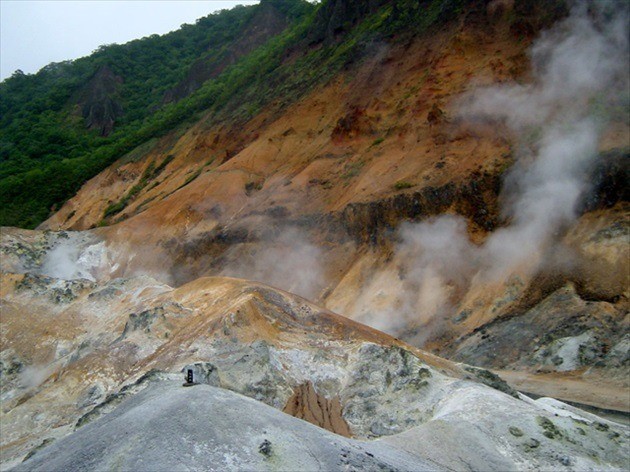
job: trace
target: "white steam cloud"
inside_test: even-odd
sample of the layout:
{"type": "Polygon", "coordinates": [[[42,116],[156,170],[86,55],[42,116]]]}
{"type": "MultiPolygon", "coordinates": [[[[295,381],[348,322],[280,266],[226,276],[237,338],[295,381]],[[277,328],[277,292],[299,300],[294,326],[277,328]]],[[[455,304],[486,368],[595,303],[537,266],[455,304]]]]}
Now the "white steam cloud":
{"type": "Polygon", "coordinates": [[[516,137],[516,162],[505,180],[502,212],[509,224],[493,233],[482,246],[474,246],[467,237],[465,219],[447,216],[401,228],[401,242],[397,247],[393,266],[399,268],[375,276],[370,284],[362,290],[353,313],[355,318],[381,329],[395,333],[411,319],[420,324],[439,323],[445,313],[453,310],[452,301],[473,285],[504,280],[515,272],[530,274],[541,267],[543,255],[554,243],[564,227],[577,218],[576,209],[580,197],[588,187],[588,170],[595,160],[601,134],[611,113],[618,113],[628,123],[629,52],[628,43],[628,7],[626,2],[580,3],[574,7],[569,17],[541,36],[534,44],[531,53],[533,81],[529,84],[492,87],[478,90],[461,101],[461,114],[466,119],[503,123],[516,137]]]}
{"type": "Polygon", "coordinates": [[[41,268],[41,273],[44,275],[64,280],[85,279],[95,281],[99,273],[108,263],[107,253],[103,242],[86,246],[84,241],[80,240],[79,237],[69,237],[68,239],[58,242],[46,255],[41,268]]]}
{"type": "Polygon", "coordinates": [[[52,364],[48,365],[42,365],[36,366],[34,365],[26,367],[20,374],[20,383],[23,388],[30,388],[37,387],[40,385],[54,373],[55,369],[55,365],[52,364]]]}
{"type": "Polygon", "coordinates": [[[405,328],[411,322],[425,324],[430,322],[438,315],[443,315],[451,309],[449,300],[467,287],[476,267],[475,256],[476,249],[466,236],[466,223],[463,219],[451,216],[443,216],[430,223],[402,225],[400,232],[402,241],[397,247],[394,262],[388,269],[377,272],[361,290],[361,294],[354,307],[354,317],[374,328],[389,332],[396,333],[405,328]]]}
{"type": "Polygon", "coordinates": [[[323,251],[308,241],[308,237],[302,232],[294,228],[287,228],[282,230],[280,234],[276,239],[263,241],[254,248],[249,253],[243,252],[243,248],[237,248],[229,251],[228,258],[231,262],[222,270],[220,275],[248,279],[261,282],[299,295],[309,299],[315,299],[325,286],[325,277],[323,263],[323,251]]]}

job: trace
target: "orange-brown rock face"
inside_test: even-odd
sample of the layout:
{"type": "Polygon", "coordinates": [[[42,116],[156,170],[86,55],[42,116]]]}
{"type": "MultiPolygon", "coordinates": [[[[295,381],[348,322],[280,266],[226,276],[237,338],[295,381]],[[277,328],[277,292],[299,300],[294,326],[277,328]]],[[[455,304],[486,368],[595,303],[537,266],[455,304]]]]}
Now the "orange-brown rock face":
{"type": "Polygon", "coordinates": [[[323,397],[316,392],[311,383],[307,383],[299,386],[287,403],[283,411],[293,416],[307,421],[337,434],[348,437],[351,435],[350,430],[342,415],[342,407],[339,398],[334,398],[330,399],[323,397]]]}
{"type": "Polygon", "coordinates": [[[311,93],[298,103],[279,111],[269,109],[243,126],[232,128],[228,125],[207,129],[201,122],[180,136],[166,137],[134,156],[134,162],[121,161],[89,184],[58,214],[44,226],[83,229],[99,223],[110,199],[113,203],[138,181],[144,168],[153,162],[156,167],[170,154],[176,157],[153,182],[144,189],[118,217],[128,217],[146,209],[138,220],[170,226],[181,226],[188,205],[190,228],[209,218],[208,212],[217,205],[226,213],[262,211],[281,205],[293,216],[342,209],[350,202],[370,201],[398,193],[395,183],[407,182],[416,189],[469,179],[472,172],[504,167],[510,147],[504,136],[458,124],[456,100],[475,82],[490,83],[505,79],[488,63],[501,58],[506,65],[526,65],[525,44],[515,41],[504,25],[498,24],[491,32],[452,26],[432,39],[421,38],[405,45],[381,45],[365,64],[311,93]],[[200,174],[190,183],[175,193],[176,189],[199,170],[200,174]],[[435,109],[441,110],[440,120],[429,119],[435,109]]]}

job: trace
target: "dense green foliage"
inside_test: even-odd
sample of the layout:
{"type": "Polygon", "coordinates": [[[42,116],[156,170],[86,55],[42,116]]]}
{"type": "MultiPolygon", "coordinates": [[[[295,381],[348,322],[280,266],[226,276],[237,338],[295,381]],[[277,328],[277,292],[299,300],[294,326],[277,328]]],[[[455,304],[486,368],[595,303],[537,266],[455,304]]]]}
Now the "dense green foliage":
{"type": "MultiPolygon", "coordinates": [[[[164,93],[185,77],[194,61],[199,59],[218,60],[228,54],[229,47],[260,6],[241,7],[208,16],[167,35],[153,36],[121,45],[103,46],[86,58],[50,65],[33,75],[15,74],[0,85],[0,225],[34,227],[75,193],[84,182],[136,147],[183,124],[197,120],[199,112],[214,111],[215,119],[246,119],[256,114],[265,104],[278,99],[283,103],[290,103],[316,84],[328,79],[342,68],[373,50],[374,45],[398,35],[401,31],[414,34],[455,13],[465,0],[390,1],[354,25],[345,23],[348,29],[342,36],[315,46],[307,44],[313,28],[321,28],[321,18],[317,18],[318,7],[300,0],[265,0],[282,10],[292,22],[292,26],[226,69],[218,77],[206,81],[200,89],[176,103],[163,105],[164,93]],[[90,79],[104,65],[123,78],[117,93],[125,113],[110,136],[105,137],[86,129],[78,110],[77,97],[90,79]]],[[[106,216],[116,215],[152,178],[147,175],[143,185],[109,208],[106,216]]]]}
{"type": "MultiPolygon", "coordinates": [[[[50,64],[36,74],[26,75],[18,71],[0,85],[0,225],[33,227],[46,218],[52,208],[56,208],[75,193],[83,183],[122,155],[148,139],[183,121],[182,106],[161,106],[165,92],[184,78],[194,60],[220,58],[237,38],[259,6],[238,7],[199,19],[194,25],[184,25],[178,30],[162,36],[154,35],[122,45],[103,45],[90,56],[71,61],[50,64]],[[107,137],[86,129],[77,102],[84,87],[102,66],[106,66],[123,79],[117,94],[125,114],[117,121],[114,133],[107,137]]],[[[295,22],[301,19],[314,6],[302,1],[272,0],[275,6],[295,22]]]]}

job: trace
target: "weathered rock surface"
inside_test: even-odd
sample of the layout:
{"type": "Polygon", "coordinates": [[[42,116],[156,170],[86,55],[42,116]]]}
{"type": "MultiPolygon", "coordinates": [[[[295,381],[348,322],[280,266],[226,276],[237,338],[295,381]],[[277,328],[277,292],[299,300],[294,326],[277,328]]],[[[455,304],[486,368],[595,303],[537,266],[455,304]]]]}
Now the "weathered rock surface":
{"type": "MultiPolygon", "coordinates": [[[[356,363],[370,365],[373,350],[381,356],[393,348],[393,360],[408,352],[390,337],[321,309],[300,298],[261,285],[230,279],[202,279],[176,290],[145,277],[96,283],[85,280],[64,281],[43,276],[5,273],[2,278],[3,327],[1,342],[2,389],[3,461],[9,461],[24,454],[47,438],[62,436],[71,427],[88,423],[105,413],[135,389],[134,383],[153,370],[179,372],[187,366],[193,366],[197,380],[242,393],[282,410],[303,384],[310,383],[322,401],[334,404],[337,414],[343,405],[358,401],[360,386],[356,380],[344,388],[356,363]],[[57,301],[57,289],[65,286],[71,296],[57,301]]],[[[393,409],[385,409],[371,419],[368,412],[360,409],[347,420],[335,418],[335,424],[346,421],[356,436],[379,436],[396,430],[377,426],[392,421],[393,409]]],[[[418,353],[425,361],[409,353],[407,362],[420,367],[427,361],[437,368],[458,372],[458,368],[445,361],[418,353]]],[[[392,390],[404,393],[409,402],[418,388],[412,381],[417,372],[409,367],[400,383],[392,390]]],[[[370,394],[376,401],[388,395],[385,380],[370,394]]],[[[319,415],[318,411],[299,408],[299,416],[319,415]]],[[[406,427],[419,421],[421,415],[415,414],[406,427]]],[[[402,359],[385,367],[397,370],[402,359]]]]}
{"type": "Polygon", "coordinates": [[[234,470],[347,470],[351,471],[370,470],[439,470],[436,464],[396,449],[374,443],[355,441],[338,436],[235,393],[203,385],[187,389],[172,381],[151,386],[126,402],[107,416],[38,452],[28,461],[12,470],[46,471],[77,470],[204,470],[211,471],[234,470]]]}
{"type": "Polygon", "coordinates": [[[350,429],[343,417],[342,406],[338,397],[329,399],[319,394],[314,388],[310,382],[298,386],[288,401],[283,411],[294,417],[302,419],[335,433],[344,436],[350,436],[350,429]]]}
{"type": "Polygon", "coordinates": [[[113,411],[99,420],[36,452],[23,464],[11,470],[108,470],[112,468],[127,470],[330,470],[415,470],[493,470],[554,469],[573,470],[623,470],[625,462],[623,451],[629,441],[628,428],[608,422],[557,402],[517,400],[472,383],[453,384],[449,394],[431,413],[425,424],[379,441],[357,441],[333,434],[238,394],[204,385],[182,388],[177,380],[164,379],[151,382],[144,390],[123,402],[113,411]]]}
{"type": "MultiPolygon", "coordinates": [[[[337,467],[337,460],[354,469],[415,470],[488,465],[493,470],[515,469],[520,463],[546,469],[563,461],[578,470],[621,469],[627,428],[573,410],[576,420],[557,418],[537,403],[500,392],[481,384],[486,383],[515,395],[494,375],[451,363],[412,348],[384,334],[334,314],[300,298],[262,285],[229,278],[203,278],[174,290],[149,278],[119,279],[99,283],[84,281],[71,299],[58,304],[47,296],[61,281],[41,276],[5,274],[2,279],[3,318],[2,347],[3,390],[2,395],[2,457],[4,465],[13,465],[32,451],[25,466],[32,470],[63,470],[71,459],[79,468],[140,467],[142,460],[149,468],[157,458],[140,444],[154,444],[162,453],[191,447],[190,460],[203,461],[205,439],[184,434],[177,428],[190,428],[211,439],[210,451],[228,451],[234,467],[257,467],[258,461],[279,460],[270,467],[291,468],[305,455],[283,436],[255,436],[252,427],[269,431],[265,425],[291,423],[279,428],[294,438],[313,433],[325,444],[342,444],[344,451],[306,463],[319,471],[337,467]],[[440,442],[449,445],[449,452],[437,453],[435,444],[425,439],[441,430],[440,442]],[[331,435],[322,428],[364,440],[388,437],[375,442],[355,442],[331,435]],[[159,447],[176,436],[187,438],[180,446],[159,447]],[[180,386],[188,369],[193,371],[193,387],[180,386]],[[592,427],[583,440],[578,429],[597,422],[605,431],[592,427]],[[121,423],[128,425],[131,440],[120,442],[121,423]],[[261,402],[240,405],[241,400],[229,390],[261,402]],[[318,429],[283,414],[282,410],[322,427],[318,429]],[[516,428],[528,437],[508,435],[507,427],[516,428]],[[203,422],[205,407],[214,414],[203,422]],[[259,418],[248,407],[265,411],[259,418]],[[95,438],[111,438],[94,446],[95,438]],[[460,441],[464,431],[471,443],[460,441]],[[23,284],[34,277],[39,283],[23,284]],[[212,407],[219,400],[229,403],[212,407]]],[[[158,457],[166,465],[177,459],[158,457]]]]}
{"type": "Polygon", "coordinates": [[[584,301],[576,292],[571,284],[555,291],[538,304],[519,316],[507,317],[485,325],[460,342],[453,348],[454,358],[466,361],[476,365],[486,365],[503,369],[508,368],[517,369],[534,367],[541,370],[569,371],[592,367],[598,368],[619,367],[620,355],[608,356],[609,351],[623,340],[627,328],[624,313],[608,302],[584,301]]]}

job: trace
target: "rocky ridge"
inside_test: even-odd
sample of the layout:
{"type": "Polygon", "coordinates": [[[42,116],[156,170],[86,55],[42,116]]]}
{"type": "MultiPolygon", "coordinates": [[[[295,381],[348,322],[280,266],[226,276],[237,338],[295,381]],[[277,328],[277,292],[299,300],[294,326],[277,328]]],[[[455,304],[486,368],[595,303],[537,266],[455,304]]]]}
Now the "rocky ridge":
{"type": "MultiPolygon", "coordinates": [[[[201,279],[173,290],[148,278],[114,279],[108,282],[66,281],[65,298],[51,296],[62,281],[41,275],[4,274],[2,280],[3,320],[2,355],[2,423],[11,434],[3,434],[3,461],[10,464],[44,441],[46,447],[30,454],[25,467],[63,469],[65,461],[89,446],[92,437],[106,437],[120,421],[141,428],[132,411],[154,410],[155,422],[173,422],[171,411],[179,410],[178,418],[195,416],[192,409],[168,406],[170,402],[213,405],[214,401],[242,403],[238,396],[220,391],[234,391],[275,408],[269,411],[248,402],[229,411],[253,408],[261,415],[256,427],[230,417],[232,435],[241,429],[261,428],[267,417],[284,418],[282,410],[334,432],[363,440],[358,443],[332,442],[370,452],[364,460],[387,464],[392,469],[452,467],[460,454],[437,455],[428,448],[405,450],[410,437],[421,438],[438,426],[451,445],[467,422],[482,422],[483,456],[466,449],[464,463],[486,462],[498,471],[521,462],[549,467],[560,462],[577,470],[620,467],[624,459],[616,453],[628,439],[626,428],[560,404],[549,405],[520,396],[488,372],[452,363],[422,352],[384,334],[326,311],[300,298],[262,285],[229,278],[201,279]],[[194,385],[190,391],[180,385],[187,370],[193,370],[194,385]],[[389,437],[380,445],[364,440],[389,437]],[[506,436],[506,420],[516,433],[506,436]],[[482,384],[491,384],[509,393],[499,392],[482,384]],[[51,444],[51,439],[63,437],[74,429],[74,433],[51,444]],[[485,408],[494,410],[491,421],[485,408]]],[[[235,467],[276,456],[282,467],[292,467],[296,452],[276,432],[266,436],[271,452],[265,454],[261,435],[260,452],[249,446],[233,453],[235,467]]],[[[103,466],[118,456],[124,465],[143,456],[141,452],[112,453],[113,442],[106,453],[94,452],[80,467],[103,466]]],[[[129,431],[139,441],[168,441],[160,434],[151,438],[129,431]]],[[[359,467],[352,452],[333,456],[359,467]]],[[[323,442],[332,440],[321,430],[305,427],[323,442]]],[[[213,443],[221,450],[230,445],[230,440],[213,443]]],[[[182,419],[181,428],[191,428],[191,422],[182,419]]],[[[220,425],[210,422],[208,427],[220,432],[220,425]]],[[[217,418],[228,411],[213,409],[217,418]]],[[[190,459],[202,460],[194,449],[190,459]]]]}

